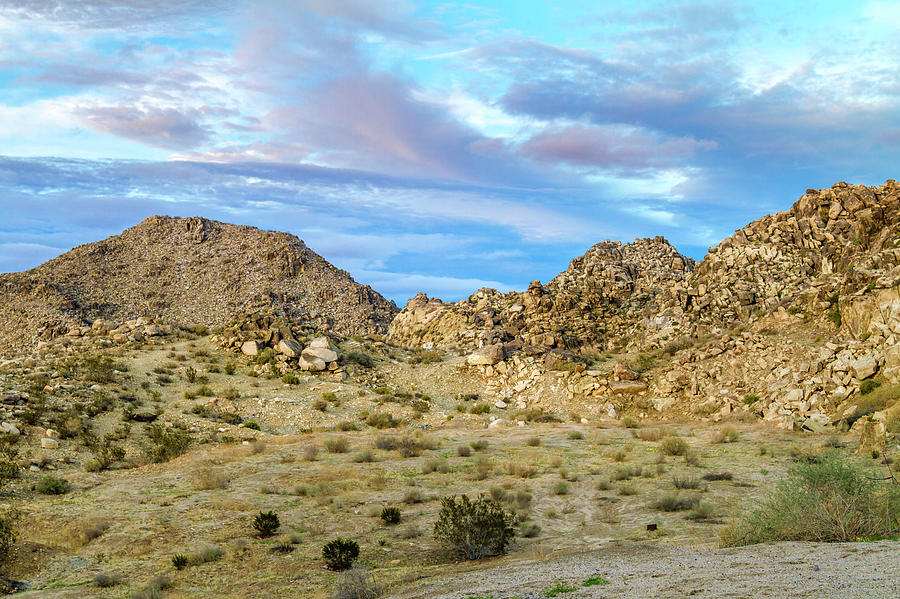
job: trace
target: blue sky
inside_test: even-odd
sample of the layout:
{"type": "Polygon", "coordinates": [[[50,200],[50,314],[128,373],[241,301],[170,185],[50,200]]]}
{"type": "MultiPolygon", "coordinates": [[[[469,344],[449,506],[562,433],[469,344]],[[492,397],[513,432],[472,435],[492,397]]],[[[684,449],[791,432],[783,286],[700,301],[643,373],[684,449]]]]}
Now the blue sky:
{"type": "Polygon", "coordinates": [[[900,174],[900,2],[779,2],[412,2],[384,0],[116,2],[109,0],[0,0],[0,272],[28,269],[75,246],[120,232],[152,214],[195,215],[295,233],[327,259],[401,304],[417,291],[456,300],[483,286],[521,290],[533,279],[549,280],[597,241],[663,235],[683,252],[700,260],[708,248],[756,217],[789,207],[804,191],[844,180],[873,186],[900,174]]]}

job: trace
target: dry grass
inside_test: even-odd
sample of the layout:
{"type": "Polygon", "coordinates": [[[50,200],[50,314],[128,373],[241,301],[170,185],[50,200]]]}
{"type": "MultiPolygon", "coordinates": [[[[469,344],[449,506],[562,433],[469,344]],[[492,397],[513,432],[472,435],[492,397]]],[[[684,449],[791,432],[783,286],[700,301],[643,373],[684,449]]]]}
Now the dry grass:
{"type": "Polygon", "coordinates": [[[202,466],[195,471],[193,477],[193,485],[196,490],[209,490],[222,489],[226,487],[229,480],[226,473],[220,469],[214,468],[210,466],[202,466]]]}

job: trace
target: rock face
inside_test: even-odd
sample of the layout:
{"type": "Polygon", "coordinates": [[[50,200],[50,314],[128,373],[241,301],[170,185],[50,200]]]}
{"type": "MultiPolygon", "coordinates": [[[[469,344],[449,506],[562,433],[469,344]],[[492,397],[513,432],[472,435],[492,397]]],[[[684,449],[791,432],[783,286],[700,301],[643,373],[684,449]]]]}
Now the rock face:
{"type": "Polygon", "coordinates": [[[27,343],[57,335],[99,319],[121,321],[141,316],[160,317],[163,321],[193,325],[219,325],[239,314],[269,310],[279,315],[311,323],[315,328],[343,334],[384,333],[397,308],[369,287],[355,283],[348,273],[332,266],[293,235],[202,219],[154,216],[116,236],[76,248],[28,272],[0,275],[0,348],[22,343],[22,331],[28,332],[27,343]]]}

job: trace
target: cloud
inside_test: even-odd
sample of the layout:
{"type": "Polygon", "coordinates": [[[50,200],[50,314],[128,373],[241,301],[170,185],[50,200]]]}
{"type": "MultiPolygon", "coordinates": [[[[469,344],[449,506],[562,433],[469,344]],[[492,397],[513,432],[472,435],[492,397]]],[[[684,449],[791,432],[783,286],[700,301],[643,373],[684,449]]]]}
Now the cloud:
{"type": "Polygon", "coordinates": [[[671,138],[637,127],[618,125],[597,126],[577,124],[547,128],[523,143],[519,148],[522,153],[536,161],[612,169],[641,170],[651,168],[664,168],[685,162],[700,150],[715,150],[717,143],[712,141],[699,140],[689,137],[671,138]]]}
{"type": "Polygon", "coordinates": [[[69,248],[61,248],[35,243],[28,243],[16,242],[4,243],[0,242],[0,273],[24,271],[23,265],[36,265],[44,262],[64,252],[69,248]]]}
{"type": "Polygon", "coordinates": [[[197,146],[209,139],[209,132],[200,125],[195,111],[185,112],[170,108],[143,108],[124,106],[105,106],[107,107],[83,108],[76,112],[86,125],[98,131],[165,149],[189,149],[197,146]]]}
{"type": "MultiPolygon", "coordinates": [[[[415,273],[406,273],[379,271],[360,271],[354,276],[358,281],[368,284],[389,298],[409,298],[426,289],[430,297],[449,298],[453,300],[468,296],[475,291],[485,287],[497,289],[504,292],[513,291],[513,286],[498,281],[474,278],[461,278],[426,275],[415,273]]],[[[401,301],[399,305],[404,305],[405,301],[401,301]]]]}

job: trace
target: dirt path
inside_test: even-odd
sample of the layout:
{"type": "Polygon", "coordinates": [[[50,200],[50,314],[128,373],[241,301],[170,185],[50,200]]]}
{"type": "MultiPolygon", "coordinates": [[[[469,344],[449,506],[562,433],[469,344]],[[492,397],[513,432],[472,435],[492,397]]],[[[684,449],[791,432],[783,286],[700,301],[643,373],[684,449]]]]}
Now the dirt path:
{"type": "Polygon", "coordinates": [[[535,563],[491,568],[419,585],[415,588],[390,596],[396,599],[466,599],[472,597],[500,599],[546,597],[542,590],[560,581],[578,588],[558,595],[567,599],[591,597],[616,598],[830,598],[858,598],[875,599],[900,597],[900,542],[883,541],[875,543],[822,544],[818,543],[775,543],[731,549],[701,549],[632,542],[612,542],[597,551],[535,563]],[[611,584],[582,587],[583,580],[600,575],[611,584]]]}

